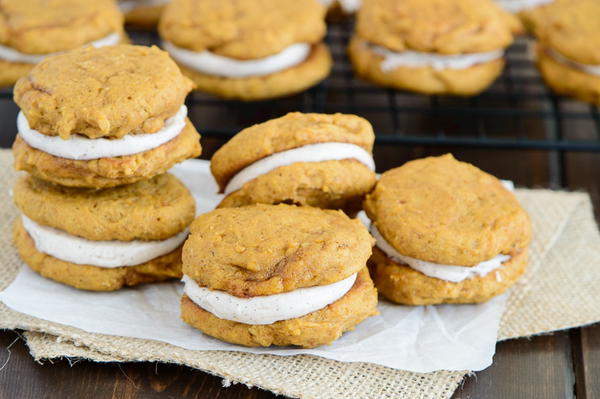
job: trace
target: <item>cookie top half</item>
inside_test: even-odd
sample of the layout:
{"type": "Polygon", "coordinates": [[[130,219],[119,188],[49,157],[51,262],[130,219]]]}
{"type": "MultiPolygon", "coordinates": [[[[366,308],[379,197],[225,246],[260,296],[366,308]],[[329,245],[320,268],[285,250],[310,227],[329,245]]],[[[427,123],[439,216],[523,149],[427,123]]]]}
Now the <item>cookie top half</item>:
{"type": "Polygon", "coordinates": [[[56,228],[71,234],[91,240],[117,240],[121,241],[142,240],[164,240],[184,230],[193,220],[195,213],[195,201],[186,186],[172,174],[165,174],[132,184],[103,190],[71,188],[57,185],[26,175],[16,181],[13,191],[13,198],[18,208],[28,217],[39,224],[56,228]]]}
{"type": "Polygon", "coordinates": [[[119,45],[98,48],[88,47],[49,57],[33,68],[28,75],[18,81],[14,90],[14,98],[26,117],[31,127],[41,133],[67,139],[75,133],[92,138],[119,138],[131,133],[152,133],[162,129],[166,119],[174,115],[180,108],[193,85],[180,71],[167,53],[155,47],[119,45]]]}
{"type": "Polygon", "coordinates": [[[402,255],[434,263],[463,266],[472,266],[501,254],[513,254],[528,246],[531,239],[531,227],[528,215],[511,192],[506,189],[498,179],[467,163],[457,161],[451,154],[438,157],[430,157],[409,162],[400,167],[385,172],[372,193],[367,196],[364,205],[366,212],[385,240],[402,255]]]}
{"type": "Polygon", "coordinates": [[[562,0],[538,7],[528,13],[527,18],[540,42],[547,47],[551,48],[571,60],[585,64],[594,65],[600,65],[600,17],[600,2],[596,0],[562,0]]]}
{"type": "Polygon", "coordinates": [[[243,130],[237,134],[214,154],[211,160],[211,171],[222,190],[231,178],[238,172],[250,164],[275,153],[311,144],[335,142],[355,144],[372,153],[374,134],[371,124],[365,119],[355,115],[345,114],[322,114],[293,112],[281,117],[257,124],[243,130]]]}
{"type": "Polygon", "coordinates": [[[325,36],[326,28],[324,20],[325,8],[316,0],[305,0],[301,2],[294,0],[173,0],[168,4],[159,24],[159,30],[162,38],[180,47],[199,52],[207,50],[219,55],[232,58],[245,59],[261,58],[278,53],[295,43],[318,43],[325,36]]]}
{"type": "Polygon", "coordinates": [[[26,54],[45,54],[73,49],[102,38],[112,33],[121,33],[123,29],[123,16],[113,0],[3,0],[0,4],[0,44],[26,54]]]}
{"type": "Polygon", "coordinates": [[[356,219],[351,219],[342,212],[289,205],[256,205],[238,208],[222,208],[202,215],[193,222],[190,235],[183,248],[183,272],[202,286],[215,290],[222,290],[239,297],[246,297],[277,294],[304,287],[328,285],[348,277],[364,268],[370,255],[373,242],[366,228],[356,219]]]}
{"type": "Polygon", "coordinates": [[[517,18],[503,10],[491,0],[375,0],[365,1],[358,13],[356,28],[356,32],[359,37],[369,42],[396,52],[410,50],[424,52],[434,52],[442,54],[452,54],[486,52],[504,48],[511,44],[513,39],[512,33],[519,25],[517,18]]]}

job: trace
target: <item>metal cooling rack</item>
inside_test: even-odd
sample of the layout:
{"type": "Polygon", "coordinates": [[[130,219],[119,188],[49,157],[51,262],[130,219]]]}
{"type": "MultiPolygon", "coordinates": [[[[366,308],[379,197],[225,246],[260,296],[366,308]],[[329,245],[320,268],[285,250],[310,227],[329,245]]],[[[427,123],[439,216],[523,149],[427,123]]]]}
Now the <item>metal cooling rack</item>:
{"type": "MultiPolygon", "coordinates": [[[[331,76],[317,86],[304,93],[281,99],[252,103],[221,100],[202,93],[192,93],[187,100],[190,118],[204,137],[228,138],[245,127],[294,111],[331,113],[336,112],[355,113],[368,119],[374,125],[378,144],[451,147],[549,150],[561,156],[566,151],[600,151],[600,112],[598,108],[554,95],[543,83],[530,57],[531,40],[521,37],[507,52],[508,65],[501,77],[484,94],[471,98],[428,96],[396,91],[375,86],[355,78],[346,55],[346,47],[352,31],[352,22],[330,24],[327,40],[334,55],[334,66],[331,76]]],[[[11,100],[12,94],[8,88],[0,91],[0,121],[2,128],[1,145],[6,148],[12,142],[15,120],[17,108],[11,100]]],[[[159,43],[157,34],[148,32],[130,32],[133,41],[142,44],[159,43]]]]}

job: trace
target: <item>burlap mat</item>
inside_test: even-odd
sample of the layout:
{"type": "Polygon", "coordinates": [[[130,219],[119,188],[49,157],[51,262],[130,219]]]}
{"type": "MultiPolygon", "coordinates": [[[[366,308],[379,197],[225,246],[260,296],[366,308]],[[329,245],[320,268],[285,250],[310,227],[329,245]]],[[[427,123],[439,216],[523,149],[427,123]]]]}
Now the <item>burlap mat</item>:
{"type": "MultiPolygon", "coordinates": [[[[97,361],[158,361],[183,364],[220,376],[231,381],[260,387],[277,393],[300,398],[400,398],[450,398],[465,373],[443,371],[425,374],[400,371],[365,363],[345,363],[309,356],[283,357],[230,352],[193,351],[154,341],[87,333],[81,330],[31,317],[14,311],[0,303],[0,328],[21,328],[29,331],[26,335],[31,352],[35,359],[53,358],[66,356],[87,358],[97,361]]],[[[518,197],[531,215],[536,237],[531,247],[531,260],[526,274],[512,290],[500,326],[499,339],[527,336],[592,323],[600,320],[600,303],[595,290],[600,284],[600,240],[588,195],[583,193],[554,192],[547,190],[518,190],[518,197]]],[[[14,180],[15,174],[10,166],[10,154],[4,149],[0,155],[0,290],[4,289],[15,277],[21,264],[10,242],[10,224],[17,214],[10,200],[8,189],[14,180]]]]}

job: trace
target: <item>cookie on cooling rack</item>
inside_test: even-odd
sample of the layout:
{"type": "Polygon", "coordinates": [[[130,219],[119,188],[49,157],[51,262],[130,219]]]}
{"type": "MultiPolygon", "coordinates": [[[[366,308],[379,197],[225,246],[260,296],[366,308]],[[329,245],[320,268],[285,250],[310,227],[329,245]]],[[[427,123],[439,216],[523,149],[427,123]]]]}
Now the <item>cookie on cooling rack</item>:
{"type": "Polygon", "coordinates": [[[156,27],[164,9],[169,0],[119,0],[118,4],[125,17],[125,24],[141,28],[151,29],[156,27]]]}
{"type": "Polygon", "coordinates": [[[221,189],[226,195],[219,207],[235,207],[259,203],[273,204],[284,203],[345,210],[350,214],[357,212],[364,197],[373,187],[376,180],[372,155],[374,135],[370,122],[356,115],[340,114],[304,114],[296,112],[244,129],[218,150],[211,159],[211,170],[221,189]]]}
{"type": "Polygon", "coordinates": [[[369,265],[371,275],[379,292],[391,301],[408,305],[426,305],[444,303],[473,303],[482,302],[502,293],[515,282],[525,271],[531,234],[529,217],[516,198],[498,179],[467,163],[459,162],[449,155],[419,159],[383,173],[374,191],[366,197],[364,207],[371,221],[371,232],[377,241],[369,265]]]}
{"type": "Polygon", "coordinates": [[[358,12],[356,30],[348,49],[350,58],[357,75],[379,85],[428,94],[442,94],[468,96],[475,95],[489,87],[502,71],[504,64],[504,50],[513,42],[513,32],[519,29],[519,22],[513,15],[504,11],[491,0],[406,0],[399,2],[392,0],[372,0],[365,3],[358,12]]]}
{"type": "Polygon", "coordinates": [[[166,53],[155,47],[120,45],[100,48],[83,48],[46,59],[15,85],[14,97],[21,110],[17,120],[18,134],[13,147],[16,169],[26,171],[42,179],[66,186],[103,188],[131,183],[163,173],[176,163],[200,155],[199,135],[187,117],[187,108],[182,104],[192,85],[166,53]]]}
{"type": "Polygon", "coordinates": [[[330,343],[368,317],[376,314],[377,294],[366,267],[366,262],[371,253],[372,239],[367,230],[357,219],[351,219],[341,212],[281,204],[219,209],[201,216],[192,223],[190,236],[183,247],[184,294],[181,301],[181,315],[184,321],[207,334],[227,342],[248,346],[293,345],[309,348],[330,343]]]}
{"type": "Polygon", "coordinates": [[[43,276],[79,289],[99,291],[112,291],[123,287],[181,277],[181,248],[188,234],[187,229],[195,215],[195,202],[187,188],[176,178],[168,173],[133,184],[101,190],[62,187],[28,175],[20,178],[14,186],[14,201],[23,214],[14,224],[14,242],[21,257],[29,267],[43,276]]]}
{"type": "Polygon", "coordinates": [[[197,89],[226,98],[246,100],[258,100],[284,96],[303,91],[319,82],[329,74],[332,62],[329,51],[322,41],[326,31],[324,17],[325,9],[315,0],[305,0],[300,7],[296,0],[172,0],[166,8],[159,25],[159,31],[163,41],[163,46],[180,65],[184,73],[196,83],[197,89]]]}
{"type": "Polygon", "coordinates": [[[9,86],[28,73],[34,65],[42,61],[47,56],[88,45],[98,47],[117,44],[127,40],[123,30],[123,17],[112,0],[96,0],[92,1],[72,0],[54,0],[50,2],[42,0],[4,0],[0,6],[0,86],[9,86]]]}
{"type": "Polygon", "coordinates": [[[558,93],[600,106],[600,39],[600,2],[593,0],[564,0],[540,7],[531,14],[531,25],[538,40],[537,49],[537,64],[546,84],[558,93]]]}

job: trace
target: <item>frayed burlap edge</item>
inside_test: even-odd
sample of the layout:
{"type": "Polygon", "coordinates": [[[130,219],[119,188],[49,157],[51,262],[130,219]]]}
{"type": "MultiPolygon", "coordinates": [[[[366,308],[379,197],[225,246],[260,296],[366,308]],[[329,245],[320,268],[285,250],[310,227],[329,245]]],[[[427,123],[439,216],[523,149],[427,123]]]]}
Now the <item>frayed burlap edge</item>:
{"type": "MultiPolygon", "coordinates": [[[[48,322],[15,312],[0,303],[0,328],[20,328],[31,331],[26,334],[32,355],[37,359],[66,356],[83,357],[98,361],[162,361],[188,365],[236,382],[257,386],[277,393],[300,398],[340,398],[353,397],[376,398],[395,397],[447,398],[452,395],[465,373],[444,371],[422,374],[396,370],[365,363],[344,363],[311,356],[283,357],[232,352],[192,351],[159,342],[89,333],[70,327],[48,322]]],[[[536,237],[531,247],[531,260],[526,274],[512,290],[500,326],[499,339],[527,336],[591,323],[600,320],[600,309],[593,293],[600,282],[600,273],[596,272],[600,259],[600,241],[588,195],[583,193],[554,192],[547,190],[518,190],[518,196],[531,215],[536,237]]],[[[8,240],[4,239],[0,241],[0,264],[7,277],[0,279],[0,290],[8,285],[21,266],[8,240]]],[[[0,212],[0,237],[10,237],[8,222],[17,215],[6,193],[1,192],[0,202],[7,205],[0,212]]],[[[14,175],[6,167],[8,155],[0,152],[0,178],[11,185],[14,175]]]]}

